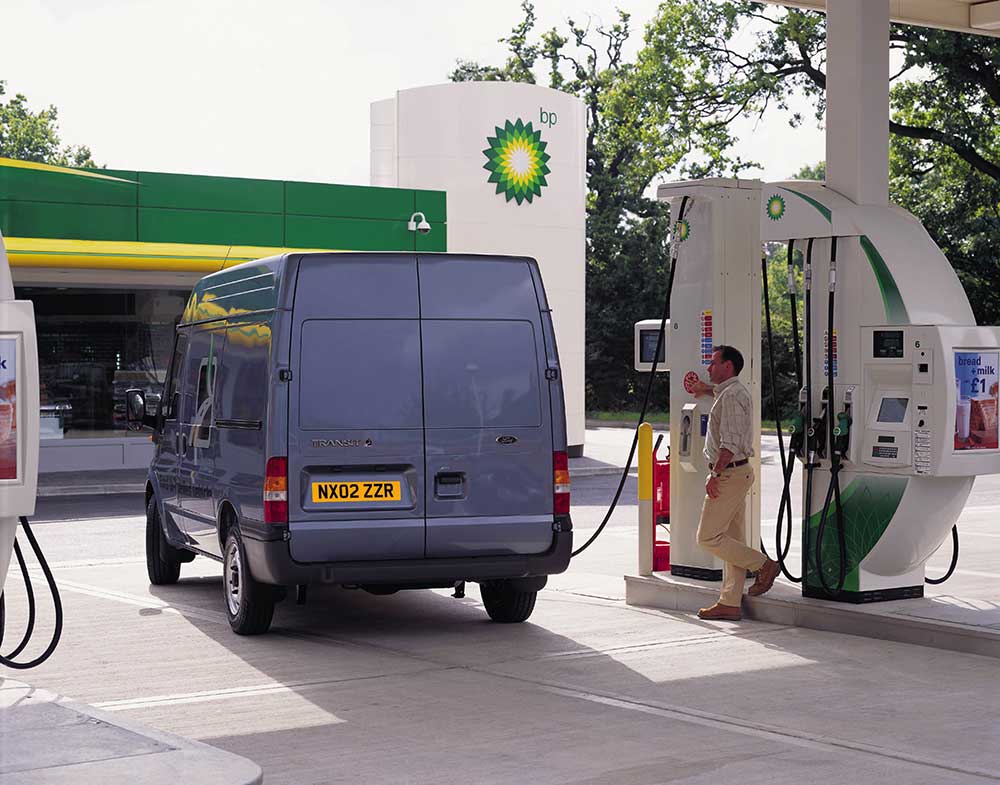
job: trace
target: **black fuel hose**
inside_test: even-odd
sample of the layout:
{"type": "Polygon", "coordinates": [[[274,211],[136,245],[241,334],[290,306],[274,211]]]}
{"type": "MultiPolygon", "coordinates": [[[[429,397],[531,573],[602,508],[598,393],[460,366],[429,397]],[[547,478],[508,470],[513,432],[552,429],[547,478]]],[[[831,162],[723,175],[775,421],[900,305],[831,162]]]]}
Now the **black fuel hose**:
{"type": "Polygon", "coordinates": [[[957,525],[953,525],[951,534],[952,534],[953,553],[950,565],[945,575],[940,578],[933,579],[924,577],[925,583],[933,585],[940,585],[949,579],[955,571],[958,562],[959,554],[959,537],[957,525]]]}
{"type": "MultiPolygon", "coordinates": [[[[779,508],[776,532],[776,559],[785,575],[794,582],[800,582],[801,578],[797,579],[789,573],[784,564],[790,547],[792,519],[792,503],[790,489],[791,478],[794,467],[794,455],[786,457],[780,414],[777,403],[776,376],[774,362],[773,332],[771,315],[766,257],[762,257],[762,282],[765,311],[771,405],[776,425],[783,482],[781,502],[779,508]],[[785,516],[788,520],[787,533],[787,544],[782,548],[781,535],[785,516]]],[[[789,256],[793,253],[794,241],[789,241],[789,256]]],[[[801,365],[799,360],[797,364],[800,373],[801,365]]],[[[762,542],[762,550],[767,554],[762,542]]]]}
{"type": "Polygon", "coordinates": [[[811,515],[813,476],[813,472],[818,465],[814,461],[813,445],[815,429],[812,419],[812,357],[811,348],[812,318],[811,298],[812,278],[812,254],[814,238],[810,238],[807,243],[807,248],[804,269],[804,361],[805,419],[804,426],[806,438],[804,451],[805,455],[806,488],[803,503],[803,512],[802,535],[803,540],[802,559],[802,580],[804,581],[808,568],[810,535],[809,530],[809,523],[811,515]]]}
{"type": "MultiPolygon", "coordinates": [[[[15,538],[13,546],[13,551],[18,563],[24,581],[28,608],[28,616],[24,634],[17,647],[5,656],[10,659],[16,657],[27,645],[34,631],[36,612],[36,607],[34,591],[20,545],[15,538]]],[[[4,594],[0,592],[0,643],[2,643],[4,634],[5,602],[4,594]]]]}
{"type": "MultiPolygon", "coordinates": [[[[575,557],[584,551],[595,541],[605,528],[618,503],[632,465],[638,442],[639,428],[644,421],[657,369],[659,354],[662,349],[667,320],[670,313],[670,303],[676,270],[678,239],[675,234],[671,236],[674,249],[671,255],[666,294],[664,300],[656,346],[641,409],[626,464],[613,499],[603,520],[597,529],[584,544],[572,552],[571,557],[575,557]]],[[[673,231],[677,232],[686,212],[689,197],[685,195],[682,199],[677,222],[673,231]]]]}
{"type": "MultiPolygon", "coordinates": [[[[791,453],[783,475],[783,492],[775,532],[776,550],[778,554],[777,560],[784,576],[794,584],[802,581],[801,575],[797,577],[791,574],[786,565],[786,559],[791,547],[792,528],[791,523],[791,508],[790,487],[795,464],[795,451],[792,443],[800,440],[799,451],[804,443],[805,435],[805,423],[803,420],[798,434],[790,440],[789,448],[791,453]],[[784,525],[786,514],[783,508],[787,505],[788,526],[784,525]]],[[[798,310],[794,272],[794,239],[790,239],[788,245],[787,260],[790,319],[793,342],[793,355],[795,363],[796,389],[801,390],[803,385],[801,348],[799,339],[798,310]]]]}
{"type": "Polygon", "coordinates": [[[797,389],[801,389],[803,381],[802,358],[800,345],[796,295],[796,289],[794,283],[794,240],[790,240],[788,246],[788,257],[787,261],[789,278],[790,318],[793,343],[793,353],[795,364],[796,379],[797,389]]]}
{"type": "Polygon", "coordinates": [[[839,450],[835,446],[834,421],[833,411],[835,407],[834,328],[835,285],[837,254],[837,238],[833,236],[831,250],[831,268],[828,301],[827,344],[827,366],[828,414],[826,419],[827,433],[831,465],[831,476],[818,527],[815,548],[816,573],[820,584],[827,595],[832,597],[838,595],[843,589],[846,581],[847,565],[846,533],[843,509],[840,497],[840,482],[841,458],[839,450]],[[838,579],[836,588],[831,588],[826,582],[822,552],[826,526],[829,519],[831,501],[835,504],[835,515],[839,556],[838,563],[838,579]]]}
{"type": "MultiPolygon", "coordinates": [[[[24,662],[18,662],[13,659],[24,650],[31,638],[35,624],[35,601],[29,573],[19,545],[15,539],[14,549],[25,584],[29,607],[29,615],[25,634],[17,647],[6,655],[0,655],[0,665],[19,670],[30,669],[46,661],[54,652],[61,637],[63,625],[63,610],[60,595],[49,566],[26,517],[22,516],[19,520],[31,547],[37,558],[50,590],[53,602],[55,623],[51,639],[45,650],[35,659],[24,662]]],[[[2,642],[5,618],[4,594],[0,593],[0,640],[2,642]]]]}

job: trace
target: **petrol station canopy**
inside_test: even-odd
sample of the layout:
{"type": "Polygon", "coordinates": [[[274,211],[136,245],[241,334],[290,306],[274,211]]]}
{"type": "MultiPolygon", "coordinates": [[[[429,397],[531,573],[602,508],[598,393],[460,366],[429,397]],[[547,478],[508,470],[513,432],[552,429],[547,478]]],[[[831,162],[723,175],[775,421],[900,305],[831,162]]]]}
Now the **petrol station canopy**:
{"type": "MultiPolygon", "coordinates": [[[[892,21],[929,27],[994,36],[1000,36],[1000,0],[889,0],[890,13],[892,21]]],[[[763,0],[769,4],[825,11],[827,6],[827,0],[763,0]]]]}

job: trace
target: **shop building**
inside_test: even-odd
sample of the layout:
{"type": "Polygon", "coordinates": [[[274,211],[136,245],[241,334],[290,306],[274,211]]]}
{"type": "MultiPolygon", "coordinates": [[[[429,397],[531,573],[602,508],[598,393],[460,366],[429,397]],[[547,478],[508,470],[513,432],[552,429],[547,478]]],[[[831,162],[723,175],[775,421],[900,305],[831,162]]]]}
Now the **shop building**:
{"type": "Polygon", "coordinates": [[[447,251],[446,198],[444,192],[402,188],[381,188],[109,170],[89,171],[0,159],[0,229],[5,239],[17,296],[34,302],[38,337],[42,413],[41,472],[136,468],[147,466],[153,452],[148,433],[127,432],[124,417],[124,391],[138,386],[158,395],[172,351],[174,329],[193,284],[206,274],[246,261],[290,250],[447,251]],[[412,215],[420,211],[432,227],[426,235],[410,228],[412,215]]]}

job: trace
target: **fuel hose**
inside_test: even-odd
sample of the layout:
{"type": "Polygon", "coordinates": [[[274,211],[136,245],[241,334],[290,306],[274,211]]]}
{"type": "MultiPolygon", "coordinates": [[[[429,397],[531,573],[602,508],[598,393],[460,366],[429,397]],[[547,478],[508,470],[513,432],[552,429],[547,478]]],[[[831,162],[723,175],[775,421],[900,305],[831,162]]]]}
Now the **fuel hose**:
{"type": "MultiPolygon", "coordinates": [[[[784,563],[790,548],[792,521],[792,504],[790,488],[791,479],[794,468],[794,454],[786,456],[780,413],[777,400],[777,390],[774,357],[775,356],[766,257],[762,256],[762,280],[768,353],[769,383],[772,413],[775,419],[783,481],[781,501],[779,507],[776,531],[776,545],[775,558],[787,578],[794,582],[801,582],[801,577],[797,578],[790,573],[784,563]],[[786,542],[782,545],[782,533],[787,516],[786,542]]],[[[794,240],[790,240],[788,245],[790,293],[793,313],[793,329],[795,336],[797,381],[801,387],[801,361],[797,354],[798,341],[795,315],[794,278],[792,263],[792,256],[794,252],[794,240]]]]}
{"type": "Polygon", "coordinates": [[[840,451],[835,445],[834,418],[832,413],[835,409],[834,318],[837,256],[837,237],[832,237],[828,302],[827,347],[827,364],[828,415],[825,419],[831,464],[831,476],[818,527],[815,548],[816,574],[823,591],[832,598],[841,593],[846,582],[847,562],[846,529],[840,495],[840,484],[841,456],[840,451]],[[838,560],[838,578],[836,586],[832,589],[826,580],[825,565],[822,555],[826,529],[831,512],[831,502],[836,525],[838,560]]]}
{"type": "Polygon", "coordinates": [[[687,209],[689,197],[683,195],[677,221],[674,226],[671,239],[672,249],[670,256],[670,267],[657,340],[648,382],[645,391],[643,401],[626,464],[622,473],[616,492],[604,518],[597,529],[584,544],[572,552],[571,557],[575,557],[587,549],[600,535],[609,521],[618,503],[632,465],[638,442],[639,426],[644,422],[657,369],[659,355],[663,345],[666,323],[670,313],[670,303],[677,263],[679,240],[678,231],[687,209]]]}
{"type": "MultiPolygon", "coordinates": [[[[36,604],[30,574],[19,544],[15,539],[14,552],[24,581],[28,606],[28,615],[25,632],[17,646],[7,654],[0,654],[0,665],[19,670],[30,669],[46,661],[54,652],[61,637],[63,625],[63,610],[60,595],[49,566],[26,517],[18,519],[42,570],[50,591],[54,608],[54,627],[50,641],[45,650],[34,659],[26,661],[18,661],[14,659],[23,652],[31,640],[35,630],[36,604]]],[[[5,593],[0,593],[0,644],[3,640],[6,617],[5,593]]]]}
{"type": "Polygon", "coordinates": [[[934,579],[925,577],[925,583],[933,585],[940,585],[949,579],[955,571],[959,556],[959,537],[957,525],[953,525],[951,533],[953,549],[950,565],[944,576],[934,579]]]}

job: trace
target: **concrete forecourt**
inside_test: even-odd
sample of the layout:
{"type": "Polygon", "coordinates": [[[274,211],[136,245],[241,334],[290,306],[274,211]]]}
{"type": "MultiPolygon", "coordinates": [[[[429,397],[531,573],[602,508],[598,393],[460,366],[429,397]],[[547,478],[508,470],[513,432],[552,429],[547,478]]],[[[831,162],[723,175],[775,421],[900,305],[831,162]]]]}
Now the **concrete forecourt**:
{"type": "MultiPolygon", "coordinates": [[[[450,780],[458,770],[469,783],[589,783],[712,782],[731,775],[747,783],[785,782],[804,777],[894,783],[963,783],[995,781],[1000,765],[993,710],[1000,698],[994,658],[745,620],[741,625],[699,622],[691,614],[625,606],[623,574],[635,569],[636,487],[632,477],[608,528],[599,540],[541,592],[535,614],[526,625],[490,625],[473,584],[464,600],[443,591],[402,592],[389,598],[331,588],[311,592],[305,607],[288,600],[278,606],[270,635],[250,638],[232,635],[220,606],[221,581],[216,564],[202,558],[184,566],[177,586],[151,588],[145,573],[141,495],[42,498],[35,526],[63,593],[69,624],[55,657],[22,679],[88,704],[113,722],[135,723],[209,744],[259,764],[266,783],[429,783],[450,780]]],[[[996,539],[991,526],[1000,512],[1000,481],[981,479],[960,522],[965,548],[959,571],[935,596],[997,614],[996,539]]],[[[579,543],[597,527],[617,484],[616,465],[623,463],[632,432],[611,428],[587,431],[588,458],[574,460],[574,517],[579,543]]],[[[764,536],[772,535],[780,483],[774,438],[764,438],[764,536]]],[[[29,759],[69,743],[7,727],[5,740],[38,744],[29,759]]],[[[4,772],[4,782],[61,782],[50,772],[4,772]]],[[[944,572],[949,553],[932,557],[928,573],[944,572]]],[[[10,581],[10,608],[23,607],[17,581],[10,581]]]]}

